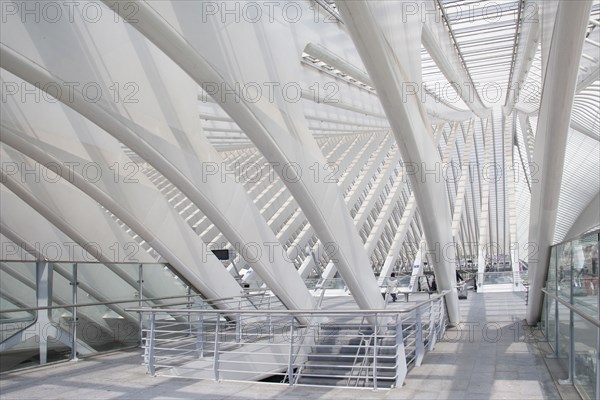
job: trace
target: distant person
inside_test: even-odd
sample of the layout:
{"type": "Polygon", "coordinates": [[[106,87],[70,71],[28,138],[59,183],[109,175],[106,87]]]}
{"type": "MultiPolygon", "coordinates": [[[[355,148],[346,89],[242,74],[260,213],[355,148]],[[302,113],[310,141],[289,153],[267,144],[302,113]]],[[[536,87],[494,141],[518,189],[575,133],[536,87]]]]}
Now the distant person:
{"type": "Polygon", "coordinates": [[[433,278],[431,285],[431,291],[436,292],[437,292],[437,285],[436,280],[434,275],[433,278]]]}
{"type": "Polygon", "coordinates": [[[396,277],[395,273],[391,273],[390,277],[388,278],[387,283],[386,293],[391,295],[393,302],[396,302],[397,298],[396,291],[396,289],[398,285],[398,281],[396,277]]]}
{"type": "Polygon", "coordinates": [[[474,291],[477,292],[477,277],[475,274],[473,278],[474,291]]]}

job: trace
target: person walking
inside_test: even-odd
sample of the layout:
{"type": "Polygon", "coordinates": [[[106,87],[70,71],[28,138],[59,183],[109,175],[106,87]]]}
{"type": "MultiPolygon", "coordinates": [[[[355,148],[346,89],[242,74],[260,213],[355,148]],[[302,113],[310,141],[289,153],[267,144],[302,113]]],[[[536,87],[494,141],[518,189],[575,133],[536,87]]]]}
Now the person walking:
{"type": "Polygon", "coordinates": [[[387,283],[386,293],[391,295],[393,303],[394,302],[396,302],[397,298],[396,289],[397,291],[398,281],[395,274],[396,273],[391,273],[390,277],[388,278],[387,283]]]}

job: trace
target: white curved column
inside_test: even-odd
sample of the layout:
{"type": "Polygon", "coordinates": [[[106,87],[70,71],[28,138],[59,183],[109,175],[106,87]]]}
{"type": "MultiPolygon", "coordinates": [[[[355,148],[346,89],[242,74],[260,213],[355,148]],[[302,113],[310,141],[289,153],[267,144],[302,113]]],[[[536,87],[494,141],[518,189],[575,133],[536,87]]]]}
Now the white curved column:
{"type": "MultiPolygon", "coordinates": [[[[229,275],[217,259],[202,252],[204,245],[199,239],[166,202],[163,197],[152,192],[157,191],[150,185],[144,187],[150,190],[143,194],[142,185],[131,185],[111,183],[110,179],[103,181],[110,189],[113,196],[116,192],[125,196],[118,202],[99,185],[90,182],[76,165],[85,165],[86,160],[72,156],[67,159],[72,163],[70,168],[60,159],[46,152],[34,143],[36,140],[18,135],[3,127],[1,138],[2,142],[43,165],[61,166],[54,171],[62,178],[75,186],[110,211],[131,228],[162,255],[175,269],[204,295],[209,298],[236,297],[240,292],[240,288],[236,281],[229,275]]],[[[79,243],[86,243],[69,225],[59,219],[51,219],[52,213],[44,211],[36,210],[79,243]]],[[[7,187],[21,197],[26,195],[28,191],[18,188],[19,184],[12,178],[13,186],[8,186],[11,181],[3,171],[3,178],[7,187]]],[[[104,261],[101,254],[95,254],[90,250],[100,261],[104,261]]],[[[101,165],[103,171],[109,170],[108,165],[101,165]]],[[[94,162],[101,164],[102,159],[98,158],[94,162]]],[[[43,200],[38,199],[37,203],[44,205],[43,200]]],[[[67,193],[63,188],[59,193],[67,193]]],[[[68,147],[67,143],[63,142],[64,147],[68,147]]],[[[67,199],[65,205],[71,204],[67,199]]]]}
{"type": "MultiPolygon", "coordinates": [[[[489,254],[490,236],[489,231],[490,209],[489,211],[490,200],[490,178],[485,176],[480,188],[481,198],[481,210],[479,218],[478,259],[478,274],[482,274],[485,272],[486,262],[486,258],[489,254]]],[[[493,133],[492,124],[492,119],[488,118],[484,134],[485,145],[482,165],[490,165],[492,158],[492,152],[493,148],[492,143],[492,137],[493,133]]],[[[479,286],[483,283],[480,279],[479,281],[479,286]]]]}
{"type": "MultiPolygon", "coordinates": [[[[122,116],[111,112],[100,105],[87,101],[81,93],[76,89],[69,93],[61,92],[58,99],[96,124],[132,149],[154,166],[203,210],[204,214],[228,237],[230,242],[237,244],[246,260],[255,269],[284,304],[293,309],[307,309],[313,307],[313,299],[291,264],[285,260],[278,241],[241,185],[236,185],[230,180],[223,181],[221,175],[209,175],[205,173],[204,165],[220,166],[222,162],[221,158],[208,142],[192,132],[188,134],[172,127],[176,135],[175,139],[169,140],[154,134],[149,130],[122,116]]],[[[0,50],[2,57],[0,65],[28,82],[44,82],[41,88],[46,88],[49,82],[67,84],[24,57],[2,44],[0,50]]]]}
{"type": "MultiPolygon", "coordinates": [[[[420,52],[421,24],[418,17],[409,18],[406,23],[399,24],[390,20],[390,15],[401,15],[399,8],[401,4],[393,2],[382,2],[372,3],[352,1],[339,3],[338,7],[348,30],[374,84],[395,136],[404,162],[431,169],[441,162],[433,142],[425,110],[416,96],[403,96],[402,82],[420,82],[420,52]],[[397,7],[397,10],[388,10],[387,7],[397,7]],[[403,65],[399,65],[399,60],[404,61],[403,65]]],[[[460,319],[455,283],[455,259],[451,229],[451,217],[449,207],[439,207],[438,204],[449,204],[444,182],[435,182],[431,179],[423,181],[413,174],[409,177],[421,212],[421,216],[430,254],[435,253],[434,266],[439,289],[452,291],[446,297],[450,323],[458,323],[460,319]]]]}
{"type": "Polygon", "coordinates": [[[404,243],[417,208],[414,194],[411,194],[404,210],[397,230],[396,231],[392,244],[389,250],[380,274],[379,283],[383,284],[385,278],[388,277],[395,265],[403,244],[404,243]]]}
{"type": "MultiPolygon", "coordinates": [[[[345,195],[344,182],[349,179],[348,173],[352,173],[352,168],[361,155],[365,160],[368,159],[373,155],[367,149],[374,148],[377,141],[372,139],[377,135],[371,136],[368,147],[358,148],[357,144],[363,144],[363,139],[357,135],[347,147],[341,149],[342,154],[337,154],[335,159],[332,151],[327,157],[330,163],[334,163],[337,167],[337,171],[332,171],[330,178],[336,181],[341,190],[343,195],[345,195]],[[348,155],[352,152],[356,153],[354,157],[348,155]]],[[[314,230],[311,225],[307,225],[296,238],[290,247],[287,252],[289,259],[300,250],[303,251],[307,243],[315,234],[314,230]]],[[[313,248],[313,253],[321,255],[321,250],[315,247],[320,246],[317,242],[313,248]]],[[[290,220],[289,223],[294,224],[302,223],[304,221],[297,221],[305,218],[298,218],[298,220],[290,220]]],[[[312,260],[312,257],[306,257],[312,260]]],[[[314,264],[314,260],[311,262],[314,264]]]]}
{"type": "Polygon", "coordinates": [[[509,240],[508,247],[505,252],[510,251],[513,276],[515,277],[513,290],[524,290],[519,272],[520,270],[520,251],[523,245],[518,243],[517,234],[517,210],[515,184],[517,181],[514,165],[518,165],[517,160],[513,158],[514,154],[514,138],[516,135],[516,121],[517,115],[504,115],[503,134],[502,138],[504,149],[503,148],[504,158],[505,183],[506,187],[505,190],[508,201],[508,222],[509,240]]]}
{"type": "Polygon", "coordinates": [[[471,156],[471,152],[473,148],[474,140],[474,119],[471,119],[467,132],[467,136],[464,148],[463,156],[462,158],[463,162],[461,169],[456,198],[453,212],[452,229],[452,234],[456,241],[459,230],[459,226],[462,218],[463,206],[466,200],[465,195],[467,182],[469,179],[469,171],[471,156]]]}
{"type": "MultiPolygon", "coordinates": [[[[20,226],[9,227],[0,221],[0,228],[6,237],[10,237],[14,246],[19,247],[23,254],[29,255],[32,260],[44,260],[51,261],[55,253],[50,254],[47,248],[49,244],[54,251],[62,244],[74,241],[60,232],[38,213],[28,206],[5,187],[1,186],[2,203],[8,202],[11,212],[21,209],[27,209],[28,213],[27,223],[34,223],[37,228],[43,230],[50,227],[55,229],[54,235],[58,240],[54,241],[42,240],[41,242],[37,231],[28,230],[24,231],[20,226]],[[34,240],[20,236],[19,233],[23,233],[34,240]],[[44,246],[39,245],[44,242],[44,246]],[[16,231],[21,228],[20,232],[16,231]]],[[[87,268],[85,272],[78,275],[78,289],[90,296],[96,301],[108,302],[112,299],[121,299],[130,297],[132,292],[137,290],[139,286],[137,284],[133,286],[120,279],[106,280],[107,274],[113,273],[101,264],[96,264],[91,268],[87,268]],[[98,282],[109,282],[109,290],[104,293],[111,293],[108,297],[93,287],[98,282]]],[[[137,316],[125,311],[123,305],[107,304],[107,307],[122,317],[133,323],[139,323],[137,316]]],[[[27,276],[26,269],[21,267],[28,265],[21,263],[4,263],[3,267],[16,277],[16,273],[26,274],[20,276],[27,276]]],[[[62,264],[54,263],[53,270],[70,282],[72,281],[72,271],[62,264]]],[[[73,246],[67,245],[62,254],[75,250],[73,246]]],[[[87,258],[79,259],[80,262],[95,260],[89,253],[87,258]]],[[[103,312],[95,322],[102,324],[106,323],[102,318],[103,312]]],[[[18,261],[25,261],[28,257],[21,257],[18,261]]],[[[151,298],[159,296],[147,295],[151,298]]],[[[70,300],[63,303],[69,304],[70,300]]],[[[69,298],[70,292],[65,298],[69,298]]],[[[33,273],[30,278],[34,279],[33,273]]],[[[7,262],[10,259],[4,258],[7,262]]],[[[82,247],[79,251],[84,251],[82,247]]],[[[66,262],[75,260],[65,260],[66,262]]]]}
{"type": "Polygon", "coordinates": [[[79,261],[91,261],[96,259],[81,246],[44,218],[30,206],[21,200],[3,185],[0,188],[0,218],[1,246],[0,259],[7,261],[30,261],[41,260],[70,262],[79,261]]]}
{"type": "MultiPolygon", "coordinates": [[[[27,239],[25,243],[34,246],[25,253],[35,252],[39,259],[61,262],[92,262],[99,261],[107,263],[121,262],[152,263],[156,261],[123,230],[95,201],[57,179],[47,181],[42,176],[39,182],[28,185],[32,198],[43,199],[36,203],[37,213],[5,188],[1,188],[0,220],[4,227],[19,237],[27,239]],[[69,231],[74,233],[76,237],[71,237],[43,218],[44,215],[53,215],[61,220],[61,226],[68,226],[69,231]],[[40,215],[39,211],[45,213],[40,215]]],[[[30,163],[23,159],[14,159],[3,151],[5,166],[13,161],[19,168],[6,175],[9,179],[24,183],[32,182],[33,176],[22,173],[25,167],[29,171],[39,170],[41,175],[43,166],[30,163]]]]}
{"type": "MultiPolygon", "coordinates": [[[[359,144],[363,142],[357,137],[351,144],[344,149],[341,155],[337,155],[338,158],[334,158],[333,154],[338,147],[345,140],[341,140],[332,151],[328,152],[327,158],[330,163],[334,163],[338,169],[337,171],[332,171],[330,179],[335,180],[344,195],[346,192],[344,183],[349,179],[357,160],[361,159],[366,160],[371,157],[371,153],[362,148],[357,148],[357,143],[359,144]],[[355,156],[350,158],[349,153],[355,149],[355,156]]],[[[307,224],[307,227],[301,232],[296,241],[309,240],[315,233],[311,226],[307,224]],[[304,237],[308,234],[308,238],[304,237]]],[[[297,225],[304,222],[303,214],[301,213],[288,221],[288,224],[297,225]]],[[[377,141],[373,140],[377,135],[373,135],[369,140],[366,149],[374,148],[377,141]]],[[[296,247],[304,248],[304,245],[297,245],[296,247]]]]}
{"type": "MultiPolygon", "coordinates": [[[[139,289],[137,273],[117,267],[111,263],[157,263],[155,259],[114,221],[105,210],[100,208],[96,202],[72,186],[53,178],[49,182],[45,177],[52,176],[42,173],[43,166],[29,161],[11,151],[11,159],[16,156],[21,168],[7,176],[12,187],[19,193],[21,200],[5,187],[1,185],[0,220],[1,231],[12,240],[13,244],[11,248],[2,247],[2,260],[26,260],[26,255],[33,255],[33,260],[46,260],[52,262],[105,262],[80,273],[79,277],[84,288],[87,283],[104,282],[107,274],[114,274],[118,279],[110,285],[109,291],[114,299],[129,298],[131,292],[139,289]],[[42,175],[38,182],[31,182],[34,178],[30,173],[36,170],[42,175]],[[91,279],[92,274],[98,279],[91,279]],[[90,250],[95,256],[85,250],[90,250]]],[[[171,290],[169,285],[158,287],[147,281],[143,288],[143,297],[154,298],[179,294],[180,292],[171,290]]],[[[101,301],[110,300],[91,287],[85,290],[101,301]]],[[[69,280],[70,272],[55,266],[56,270],[69,280]]],[[[123,310],[116,306],[115,312],[123,310]]]]}
{"type": "MultiPolygon", "coordinates": [[[[394,267],[402,249],[411,226],[413,224],[417,209],[417,204],[415,196],[413,191],[408,198],[393,239],[383,266],[380,272],[379,284],[383,284],[384,279],[389,275],[394,267]]],[[[434,144],[438,144],[442,134],[445,124],[438,124],[433,132],[434,144]]]]}
{"type": "MultiPolygon", "coordinates": [[[[360,239],[346,210],[336,184],[327,184],[321,180],[316,181],[306,174],[308,167],[317,163],[322,169],[326,162],[305,124],[302,109],[299,104],[287,103],[279,93],[272,103],[265,96],[253,104],[243,99],[226,101],[225,91],[235,88],[235,83],[277,81],[287,78],[293,81],[294,70],[286,71],[269,54],[277,54],[277,58],[300,57],[286,43],[294,43],[290,28],[283,26],[276,38],[262,31],[261,22],[236,24],[236,30],[226,31],[214,23],[198,24],[197,18],[202,12],[199,4],[180,2],[169,5],[159,2],[153,3],[153,7],[163,7],[164,14],[160,14],[145,2],[135,2],[139,7],[135,16],[136,22],[130,25],[138,30],[171,58],[201,86],[207,82],[214,83],[210,93],[269,160],[278,164],[275,169],[297,201],[322,241],[335,244],[337,248],[330,250],[330,257],[338,260],[338,267],[360,308],[380,308],[383,302],[360,239]],[[246,41],[246,51],[227,54],[225,44],[233,38],[246,41]],[[252,51],[260,43],[260,53],[268,59],[260,59],[252,51]],[[207,62],[208,53],[214,65],[207,62]],[[244,65],[245,71],[238,70],[239,65],[244,65]],[[181,31],[176,30],[174,26],[181,26],[181,31]]],[[[111,7],[127,20],[128,16],[120,7],[111,7]]],[[[115,1],[105,1],[110,7],[115,1]]]]}
{"type": "MultiPolygon", "coordinates": [[[[352,209],[371,179],[376,173],[376,169],[389,153],[389,149],[392,145],[392,137],[385,135],[381,142],[374,141],[356,156],[347,173],[343,175],[339,183],[340,189],[344,195],[344,200],[349,210],[353,210],[352,209]],[[364,171],[360,172],[363,167],[364,171]],[[359,166],[362,168],[355,168],[359,166]]],[[[321,242],[319,240],[311,249],[315,257],[306,257],[299,269],[300,275],[305,279],[315,266],[314,259],[320,260],[324,250],[321,242]]],[[[366,200],[353,218],[355,226],[360,229],[367,217],[366,208],[366,200]],[[361,215],[364,216],[362,223],[359,222],[361,215]]],[[[323,276],[326,279],[332,278],[337,271],[333,262],[330,261],[325,268],[323,276]]]]}
{"type": "Polygon", "coordinates": [[[540,319],[542,310],[542,294],[541,289],[544,285],[549,259],[549,248],[552,243],[556,222],[568,131],[573,100],[577,81],[578,68],[592,1],[578,1],[567,3],[560,3],[554,25],[547,66],[545,74],[533,156],[533,161],[539,168],[539,180],[532,185],[529,238],[529,242],[537,244],[539,251],[537,259],[529,258],[530,287],[527,314],[527,323],[534,324],[540,319]]]}

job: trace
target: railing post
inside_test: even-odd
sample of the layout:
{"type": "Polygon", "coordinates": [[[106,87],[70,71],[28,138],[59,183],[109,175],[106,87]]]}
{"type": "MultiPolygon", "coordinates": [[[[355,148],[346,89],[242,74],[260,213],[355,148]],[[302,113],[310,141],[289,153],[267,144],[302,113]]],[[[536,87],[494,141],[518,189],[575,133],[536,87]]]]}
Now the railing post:
{"type": "Polygon", "coordinates": [[[399,314],[397,317],[395,340],[396,338],[396,387],[398,388],[402,387],[404,381],[407,373],[406,353],[404,345],[402,320],[399,314]]]}
{"type": "Polygon", "coordinates": [[[545,313],[545,314],[544,335],[547,341],[549,341],[549,336],[548,338],[549,333],[548,328],[549,314],[549,310],[550,298],[548,295],[544,294],[545,302],[546,302],[545,313]]]}
{"type": "MultiPolygon", "coordinates": [[[[575,353],[574,332],[574,313],[572,309],[569,309],[569,338],[568,371],[568,378],[565,380],[558,380],[560,385],[566,384],[571,385],[574,381],[575,358],[574,351],[575,353]]],[[[573,305],[573,291],[575,283],[574,284],[573,272],[571,272],[571,276],[570,283],[571,287],[570,289],[569,304],[573,305]]],[[[558,318],[556,323],[558,326],[558,318]]],[[[557,304],[556,304],[558,309],[558,302],[557,304]]]]}
{"type": "Polygon", "coordinates": [[[435,325],[435,321],[434,302],[435,300],[430,302],[429,307],[430,305],[429,311],[430,315],[429,316],[429,337],[428,350],[431,351],[434,349],[437,339],[437,330],[435,325]]]}
{"type": "MultiPolygon", "coordinates": [[[[188,312],[187,315],[188,328],[189,330],[188,336],[192,336],[193,335],[192,322],[191,312],[188,312]]],[[[187,299],[188,303],[186,308],[188,309],[188,310],[192,308],[191,286],[188,286],[187,293],[187,299]]]]}
{"type": "Polygon", "coordinates": [[[287,373],[290,387],[294,382],[293,371],[293,351],[294,333],[295,319],[294,315],[291,315],[290,332],[290,340],[288,360],[288,369],[287,373]]]}
{"type": "MultiPolygon", "coordinates": [[[[575,314],[570,309],[569,314],[570,321],[569,322],[569,344],[568,367],[568,375],[567,379],[559,379],[558,382],[561,385],[572,385],[574,382],[574,352],[575,348],[573,334],[574,336],[574,323],[573,319],[575,314]]],[[[558,354],[558,346],[556,351],[558,354]]]]}
{"type": "MultiPolygon", "coordinates": [[[[377,354],[378,346],[377,348],[378,338],[378,315],[376,312],[374,322],[374,332],[373,355],[373,372],[372,370],[373,378],[373,389],[377,391],[377,354]]],[[[367,347],[365,357],[369,356],[368,355],[368,349],[367,347]]]]}
{"type": "MultiPolygon", "coordinates": [[[[574,328],[574,313],[571,309],[569,313],[570,318],[569,325],[569,343],[570,347],[569,352],[569,375],[568,379],[571,385],[574,381],[575,361],[575,346],[574,333],[575,335],[574,328]]],[[[570,303],[573,304],[572,298],[570,303]]]]}
{"type": "MultiPolygon", "coordinates": [[[[46,261],[38,261],[36,264],[36,303],[37,307],[47,307],[52,305],[53,273],[53,265],[46,261]]],[[[50,328],[51,333],[53,326],[51,319],[51,309],[44,309],[37,312],[38,343],[39,351],[39,365],[47,364],[48,334],[47,328],[50,328]]]]}
{"type": "MultiPolygon", "coordinates": [[[[269,331],[269,342],[272,343],[274,339],[272,321],[272,315],[269,311],[268,317],[269,331]]],[[[268,310],[271,310],[271,296],[269,296],[268,299],[268,310]]]]}
{"type": "Polygon", "coordinates": [[[72,303],[74,306],[72,312],[72,348],[71,361],[78,361],[77,354],[77,328],[78,312],[77,307],[78,295],[77,290],[78,286],[77,267],[79,266],[75,262],[72,267],[72,283],[71,281],[72,289],[72,303]]]}
{"type": "Polygon", "coordinates": [[[559,346],[558,348],[559,342],[558,344],[559,338],[559,315],[558,302],[556,299],[552,299],[553,303],[554,303],[555,313],[555,319],[554,340],[554,351],[553,353],[548,355],[547,358],[551,358],[551,359],[555,358],[558,359],[559,355],[559,346]]]}
{"type": "MultiPolygon", "coordinates": [[[[241,315],[238,311],[236,321],[236,328],[235,337],[236,343],[239,343],[241,340],[241,315]]],[[[241,297],[238,301],[238,310],[242,309],[241,308],[241,297]]]]}
{"type": "Polygon", "coordinates": [[[415,344],[416,348],[415,349],[415,365],[420,367],[424,354],[424,346],[422,329],[421,312],[420,307],[415,310],[415,340],[416,338],[415,344]]]}
{"type": "Polygon", "coordinates": [[[200,315],[198,324],[197,335],[197,345],[196,343],[198,354],[199,352],[198,357],[200,358],[204,357],[204,331],[203,327],[204,323],[204,313],[203,311],[200,315]]]}
{"type": "Polygon", "coordinates": [[[216,314],[216,322],[215,331],[214,346],[213,369],[215,380],[218,381],[219,379],[219,355],[220,341],[219,337],[220,331],[220,314],[216,314]]]}
{"type": "Polygon", "coordinates": [[[155,364],[154,366],[155,358],[155,312],[151,310],[150,321],[150,334],[148,352],[148,371],[151,376],[155,376],[155,364]]]}
{"type": "MultiPolygon", "coordinates": [[[[143,306],[143,264],[138,264],[138,289],[139,307],[142,308],[143,306]]],[[[143,338],[143,322],[142,313],[138,311],[139,331],[139,341],[141,345],[143,338]]]]}

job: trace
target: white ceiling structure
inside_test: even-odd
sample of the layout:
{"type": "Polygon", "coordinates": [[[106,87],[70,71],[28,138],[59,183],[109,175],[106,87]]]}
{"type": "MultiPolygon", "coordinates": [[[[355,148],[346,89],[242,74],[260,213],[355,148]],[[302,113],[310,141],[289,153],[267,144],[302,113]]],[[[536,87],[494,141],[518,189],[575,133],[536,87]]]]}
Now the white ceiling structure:
{"type": "MultiPolygon", "coordinates": [[[[310,276],[333,277],[338,271],[361,308],[382,307],[376,276],[413,263],[423,240],[442,289],[452,287],[456,260],[505,257],[529,261],[536,280],[542,280],[547,246],[600,226],[600,2],[585,0],[567,8],[565,2],[440,0],[422,1],[358,1],[306,0],[278,2],[124,1],[80,2],[75,6],[13,3],[3,11],[0,40],[2,192],[2,259],[24,259],[36,244],[74,242],[96,261],[167,261],[208,299],[238,295],[238,283],[210,252],[210,248],[234,248],[243,266],[253,269],[288,308],[311,308],[314,303],[302,280],[310,276]],[[141,249],[137,255],[113,251],[133,243],[141,249]],[[557,53],[562,47],[570,51],[567,65],[557,53]],[[566,112],[565,127],[551,121],[566,112]]],[[[455,303],[448,297],[451,320],[460,320],[455,303]]]]}

